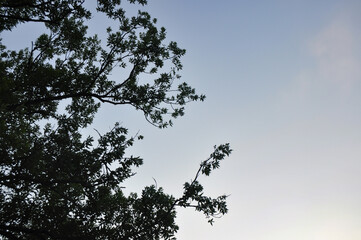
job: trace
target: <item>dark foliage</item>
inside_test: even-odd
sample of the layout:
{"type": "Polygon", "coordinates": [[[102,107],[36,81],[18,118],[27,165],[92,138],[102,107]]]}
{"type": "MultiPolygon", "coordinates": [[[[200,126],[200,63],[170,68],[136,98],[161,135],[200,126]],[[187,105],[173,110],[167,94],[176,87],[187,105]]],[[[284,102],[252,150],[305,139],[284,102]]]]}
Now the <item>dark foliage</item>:
{"type": "MultiPolygon", "coordinates": [[[[49,33],[40,35],[28,48],[20,50],[8,50],[0,43],[0,239],[173,239],[178,227],[175,223],[176,207],[190,207],[204,213],[212,224],[213,217],[227,213],[226,195],[214,199],[203,195],[203,186],[197,181],[200,174],[209,175],[212,170],[219,167],[219,162],[231,152],[228,144],[217,147],[207,160],[203,161],[193,181],[184,184],[184,193],[179,199],[165,193],[162,189],[154,186],[145,187],[141,194],[132,193],[128,196],[122,191],[121,182],[134,175],[132,169],[142,164],[141,157],[125,156],[126,149],[140,136],[128,137],[126,128],[116,124],[111,131],[96,138],[83,136],[81,130],[90,126],[97,111],[103,103],[118,105],[130,105],[143,112],[147,122],[162,128],[172,125],[171,119],[184,115],[184,105],[191,101],[204,100],[205,96],[196,94],[195,90],[185,83],[174,84],[180,77],[176,74],[182,67],[180,59],[186,52],[174,42],[166,42],[166,29],[155,26],[157,21],[146,12],[140,11],[134,17],[127,17],[120,0],[98,0],[97,9],[91,12],[84,7],[84,0],[0,0],[0,32],[11,31],[20,24],[36,23],[45,25],[49,33]],[[106,44],[102,44],[97,36],[88,36],[86,23],[93,14],[104,14],[118,24],[116,32],[108,27],[106,44]],[[115,66],[124,72],[116,81],[108,79],[115,66]],[[144,72],[155,77],[152,81],[139,81],[144,72]],[[58,109],[60,102],[68,103],[64,111],[58,109]],[[165,71],[165,64],[172,66],[165,71]]],[[[147,4],[146,0],[129,0],[128,4],[147,4]]]]}

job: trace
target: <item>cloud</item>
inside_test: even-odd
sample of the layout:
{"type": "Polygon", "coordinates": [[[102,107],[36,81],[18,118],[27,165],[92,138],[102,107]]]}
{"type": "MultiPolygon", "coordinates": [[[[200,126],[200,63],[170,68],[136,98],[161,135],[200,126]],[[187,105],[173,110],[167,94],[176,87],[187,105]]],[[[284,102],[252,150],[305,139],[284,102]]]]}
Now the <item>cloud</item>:
{"type": "Polygon", "coordinates": [[[305,38],[303,47],[304,51],[302,59],[302,65],[289,81],[278,93],[278,98],[275,103],[276,109],[280,114],[284,115],[287,122],[293,122],[296,124],[304,124],[304,128],[310,128],[307,126],[320,126],[320,129],[339,124],[347,120],[346,116],[350,119],[358,118],[361,84],[361,30],[355,27],[360,24],[352,18],[344,14],[332,19],[327,23],[314,32],[314,34],[305,38]]]}
{"type": "Polygon", "coordinates": [[[299,70],[294,76],[287,86],[280,92],[280,103],[282,107],[284,103],[290,107],[302,107],[308,110],[312,104],[317,108],[330,107],[331,103],[336,104],[340,101],[349,101],[357,96],[361,87],[361,31],[354,26],[360,25],[358,21],[353,21],[349,14],[341,14],[331,20],[317,31],[312,36],[306,37],[304,48],[304,67],[299,70]]]}
{"type": "Polygon", "coordinates": [[[361,64],[360,57],[360,38],[351,21],[344,17],[339,17],[318,32],[311,40],[308,46],[308,49],[315,63],[314,68],[310,77],[318,79],[318,81],[322,81],[323,84],[331,84],[343,90],[348,90],[361,80],[361,72],[360,68],[361,64]]]}

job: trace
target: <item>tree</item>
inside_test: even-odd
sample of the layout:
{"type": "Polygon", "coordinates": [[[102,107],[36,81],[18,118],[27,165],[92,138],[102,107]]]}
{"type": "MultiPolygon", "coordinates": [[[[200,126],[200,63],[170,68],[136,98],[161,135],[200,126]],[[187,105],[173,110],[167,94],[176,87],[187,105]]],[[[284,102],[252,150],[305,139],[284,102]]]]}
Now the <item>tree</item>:
{"type": "MultiPolygon", "coordinates": [[[[203,187],[197,179],[201,174],[209,175],[231,151],[228,144],[217,146],[209,158],[202,162],[193,180],[184,184],[183,195],[177,198],[152,185],[145,187],[141,194],[132,193],[127,196],[122,189],[124,180],[134,175],[133,169],[140,166],[143,160],[139,157],[126,155],[126,149],[143,136],[128,137],[128,130],[117,123],[107,134],[96,136],[82,136],[81,130],[90,126],[101,104],[130,105],[143,113],[148,122],[162,129],[172,125],[171,119],[184,115],[184,106],[191,101],[203,101],[206,96],[197,94],[194,88],[185,83],[174,84],[180,78],[177,72],[183,68],[180,59],[186,51],[178,47],[177,42],[166,42],[166,30],[156,26],[157,20],[144,11],[138,11],[137,15],[128,17],[120,0],[98,0],[96,10],[90,11],[84,6],[84,0],[0,0],[0,32],[11,31],[19,25],[33,23],[44,25],[49,33],[40,35],[29,47],[21,50],[8,50],[0,41],[0,239],[173,239],[178,227],[175,223],[176,207],[192,208],[204,213],[211,224],[216,216],[225,214],[227,210],[225,195],[213,198],[204,195],[203,187]],[[102,44],[97,35],[89,36],[86,23],[93,14],[104,14],[119,26],[116,31],[108,27],[106,44],[102,44]],[[110,74],[117,67],[124,73],[115,80],[110,79],[110,74]],[[146,72],[155,78],[151,81],[142,78],[146,72]],[[65,109],[59,109],[59,103],[67,103],[65,109]]],[[[146,5],[147,0],[128,0],[129,4],[146,5]]]]}

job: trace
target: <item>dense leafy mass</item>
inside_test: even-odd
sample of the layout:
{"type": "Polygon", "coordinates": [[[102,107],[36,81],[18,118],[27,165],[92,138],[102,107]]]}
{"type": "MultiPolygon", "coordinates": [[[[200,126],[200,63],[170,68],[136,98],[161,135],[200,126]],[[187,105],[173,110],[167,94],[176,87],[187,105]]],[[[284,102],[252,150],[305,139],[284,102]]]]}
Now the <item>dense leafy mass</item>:
{"type": "Polygon", "coordinates": [[[199,174],[209,175],[212,170],[219,167],[219,162],[232,152],[228,144],[217,146],[208,159],[202,162],[193,180],[184,184],[183,196],[177,198],[163,192],[161,187],[147,186],[140,194],[132,193],[127,195],[123,192],[121,182],[134,175],[132,169],[143,164],[140,157],[126,156],[126,149],[140,136],[128,137],[126,128],[117,123],[110,132],[97,136],[83,136],[81,130],[90,126],[101,104],[130,105],[143,112],[147,121],[161,129],[172,125],[171,119],[184,115],[184,105],[191,101],[204,100],[205,96],[196,94],[195,90],[186,83],[176,83],[179,79],[178,72],[182,67],[180,59],[186,52],[174,42],[166,42],[166,30],[156,26],[157,21],[146,12],[140,10],[135,16],[126,16],[123,4],[137,4],[141,8],[147,0],[132,0],[121,4],[121,0],[99,0],[92,12],[85,7],[84,0],[1,0],[0,5],[0,32],[9,32],[21,24],[38,24],[46,27],[47,31],[31,43],[24,42],[26,48],[19,50],[8,50],[0,41],[0,239],[175,239],[174,235],[178,229],[175,220],[177,207],[188,207],[204,213],[212,224],[213,217],[227,213],[226,196],[211,198],[204,195],[202,186],[198,180],[199,174]],[[116,23],[117,29],[108,28],[106,42],[102,44],[97,35],[91,36],[87,33],[87,23],[93,14],[104,14],[116,23]],[[110,79],[110,74],[116,68],[123,72],[115,79],[110,79]],[[141,78],[145,74],[152,76],[152,81],[141,78]],[[65,110],[59,109],[60,102],[66,104],[65,110]]]}

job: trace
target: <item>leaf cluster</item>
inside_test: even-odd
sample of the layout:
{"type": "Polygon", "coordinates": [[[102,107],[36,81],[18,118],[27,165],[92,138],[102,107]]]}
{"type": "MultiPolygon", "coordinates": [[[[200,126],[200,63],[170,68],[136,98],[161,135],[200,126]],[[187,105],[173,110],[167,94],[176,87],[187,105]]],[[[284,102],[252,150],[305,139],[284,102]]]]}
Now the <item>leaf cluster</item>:
{"type": "MultiPolygon", "coordinates": [[[[214,199],[203,195],[203,187],[197,180],[199,174],[209,175],[212,170],[219,167],[219,162],[231,152],[228,144],[217,147],[209,159],[203,162],[194,180],[184,185],[184,195],[178,199],[154,186],[145,187],[141,194],[132,193],[128,196],[123,193],[124,181],[134,175],[134,169],[144,163],[140,156],[128,156],[126,151],[140,136],[129,137],[128,130],[117,122],[109,132],[91,136],[82,135],[82,130],[90,127],[101,104],[129,105],[142,112],[149,123],[161,128],[173,125],[171,119],[184,115],[184,106],[191,101],[203,101],[206,96],[197,94],[194,88],[185,83],[179,82],[178,72],[182,69],[181,58],[185,53],[174,41],[167,42],[165,29],[157,26],[157,20],[141,10],[134,16],[128,18],[120,0],[98,0],[95,12],[86,9],[84,0],[1,0],[0,5],[0,32],[13,30],[20,24],[43,24],[48,32],[41,35],[25,48],[18,50],[8,50],[0,39],[0,239],[173,239],[178,227],[175,223],[176,207],[193,207],[195,202],[195,209],[210,217],[227,213],[224,195],[214,199]],[[102,43],[97,35],[89,35],[87,21],[95,14],[104,14],[117,23],[117,29],[107,28],[106,42],[102,43]],[[122,72],[113,80],[111,74],[116,68],[122,72]]],[[[128,0],[132,4],[146,5],[146,0],[128,0]]]]}

